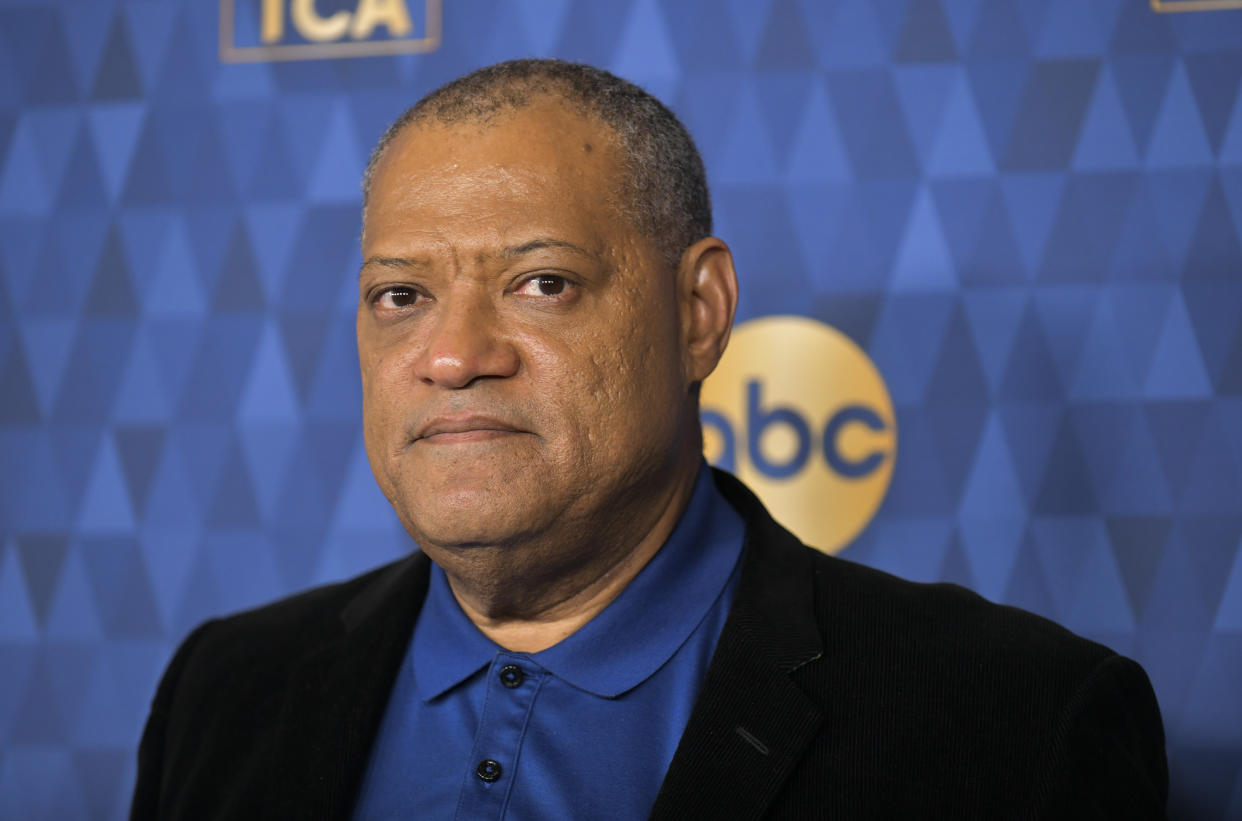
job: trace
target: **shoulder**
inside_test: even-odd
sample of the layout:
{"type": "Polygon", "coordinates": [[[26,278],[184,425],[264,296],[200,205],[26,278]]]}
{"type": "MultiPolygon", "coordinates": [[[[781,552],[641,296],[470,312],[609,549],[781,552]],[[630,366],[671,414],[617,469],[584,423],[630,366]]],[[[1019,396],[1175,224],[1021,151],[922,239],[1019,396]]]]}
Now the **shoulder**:
{"type": "Polygon", "coordinates": [[[207,621],[190,634],[179,646],[165,674],[165,685],[171,687],[180,677],[192,680],[200,687],[211,689],[224,681],[244,675],[254,679],[256,671],[285,668],[343,632],[354,613],[373,603],[378,604],[428,563],[421,554],[415,554],[347,580],[318,586],[255,608],[207,621]]]}
{"type": "Polygon", "coordinates": [[[799,768],[806,795],[818,790],[816,773],[835,767],[841,788],[867,796],[870,806],[888,805],[900,816],[917,803],[970,808],[969,814],[1005,814],[1023,806],[1038,816],[1059,817],[1087,805],[1118,817],[1157,817],[1167,794],[1163,728],[1151,685],[1140,665],[1037,614],[992,602],[956,584],[914,582],[809,548],[773,521],[755,497],[731,477],[717,477],[723,491],[747,520],[747,555],[735,609],[744,604],[747,630],[787,669],[799,690],[823,714],[823,725],[799,768]]]}
{"type": "Polygon", "coordinates": [[[934,774],[933,780],[972,785],[969,794],[983,806],[1017,805],[1035,808],[1041,817],[1076,813],[1087,807],[1109,817],[1158,817],[1167,797],[1167,771],[1162,720],[1152,686],[1139,664],[1034,613],[991,602],[957,585],[913,583],[839,558],[811,555],[815,584],[815,617],[826,647],[822,661],[797,672],[796,678],[808,696],[824,706],[849,692],[867,717],[827,711],[837,722],[831,731],[854,736],[861,747],[903,762],[907,772],[934,774]]]}
{"type": "Polygon", "coordinates": [[[803,546],[813,568],[816,619],[824,629],[849,624],[859,640],[879,650],[882,646],[902,655],[910,664],[923,659],[940,666],[953,659],[974,669],[985,663],[1051,672],[1053,667],[1071,677],[1085,674],[1114,653],[1109,648],[1079,636],[1051,620],[1015,607],[994,603],[956,584],[912,582],[842,558],[828,556],[803,546]]]}
{"type": "Polygon", "coordinates": [[[813,602],[809,613],[824,645],[823,659],[847,667],[827,674],[826,681],[848,674],[864,688],[944,713],[988,714],[992,720],[1007,715],[1040,724],[1046,730],[1089,689],[1106,685],[1122,685],[1150,696],[1150,686],[1140,667],[1106,646],[1080,636],[1053,621],[1017,607],[994,603],[956,584],[913,582],[840,557],[830,556],[799,543],[785,550],[796,550],[808,566],[813,602]]]}
{"type": "Polygon", "coordinates": [[[265,632],[271,630],[282,631],[296,625],[306,626],[306,619],[334,618],[358,596],[388,578],[401,572],[415,557],[407,556],[348,579],[317,586],[256,607],[215,619],[213,623],[217,629],[236,629],[265,632]]]}
{"type": "MultiPolygon", "coordinates": [[[[290,738],[313,735],[308,728],[323,727],[351,697],[363,705],[347,716],[373,715],[395,671],[426,589],[430,561],[418,553],[350,580],[319,587],[261,607],[204,623],[182,642],[159,683],[139,748],[139,773],[133,801],[132,817],[234,817],[242,806],[252,807],[266,796],[273,766],[289,759],[290,738]]],[[[299,746],[307,755],[324,752],[303,740],[299,746]]]]}
{"type": "Polygon", "coordinates": [[[943,679],[978,671],[1006,669],[1015,675],[1038,672],[1038,678],[1084,676],[1113,651],[1078,636],[1050,620],[1015,607],[993,603],[954,583],[916,583],[806,546],[776,522],[750,490],[732,476],[717,471],[718,488],[746,520],[748,545],[741,594],[756,618],[779,621],[782,635],[797,629],[817,633],[825,657],[848,649],[852,656],[898,664],[891,674],[943,679]]]}

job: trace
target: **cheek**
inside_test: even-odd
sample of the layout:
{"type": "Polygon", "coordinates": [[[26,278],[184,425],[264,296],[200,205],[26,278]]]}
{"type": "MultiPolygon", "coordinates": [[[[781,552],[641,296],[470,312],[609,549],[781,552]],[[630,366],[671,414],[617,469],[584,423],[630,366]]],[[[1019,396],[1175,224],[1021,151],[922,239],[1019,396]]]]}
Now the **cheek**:
{"type": "Polygon", "coordinates": [[[680,362],[675,346],[676,336],[639,318],[635,310],[614,313],[613,321],[573,338],[565,347],[542,346],[532,350],[531,373],[537,384],[538,396],[548,403],[561,405],[559,414],[576,435],[576,439],[598,453],[581,455],[585,458],[616,458],[620,450],[634,447],[634,439],[658,433],[655,428],[667,423],[671,407],[682,393],[680,362]]]}
{"type": "Polygon", "coordinates": [[[383,376],[384,357],[372,334],[364,330],[360,322],[357,333],[359,366],[365,423],[374,404],[374,394],[383,376]]]}
{"type": "Polygon", "coordinates": [[[417,334],[407,329],[388,329],[386,333],[370,329],[365,338],[360,333],[359,342],[359,360],[363,398],[369,410],[372,406],[381,412],[396,398],[407,396],[417,381],[415,377],[416,361],[424,342],[417,334]]]}
{"type": "Polygon", "coordinates": [[[381,467],[389,461],[395,450],[403,444],[404,422],[408,414],[403,405],[410,392],[408,380],[403,381],[403,369],[395,352],[364,351],[360,349],[360,363],[363,431],[364,441],[373,466],[381,467]]]}

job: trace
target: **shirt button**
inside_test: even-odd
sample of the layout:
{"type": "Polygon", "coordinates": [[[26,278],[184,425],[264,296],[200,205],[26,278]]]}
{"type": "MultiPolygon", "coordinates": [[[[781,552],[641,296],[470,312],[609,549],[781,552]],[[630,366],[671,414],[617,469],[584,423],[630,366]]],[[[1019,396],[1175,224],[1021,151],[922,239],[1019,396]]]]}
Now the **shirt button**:
{"type": "Polygon", "coordinates": [[[504,686],[511,689],[519,687],[524,682],[524,674],[520,667],[512,664],[508,664],[501,668],[499,675],[500,680],[504,686]]]}
{"type": "Polygon", "coordinates": [[[502,769],[500,763],[492,759],[485,759],[478,764],[476,771],[476,776],[483,781],[489,783],[497,781],[501,777],[502,769]]]}

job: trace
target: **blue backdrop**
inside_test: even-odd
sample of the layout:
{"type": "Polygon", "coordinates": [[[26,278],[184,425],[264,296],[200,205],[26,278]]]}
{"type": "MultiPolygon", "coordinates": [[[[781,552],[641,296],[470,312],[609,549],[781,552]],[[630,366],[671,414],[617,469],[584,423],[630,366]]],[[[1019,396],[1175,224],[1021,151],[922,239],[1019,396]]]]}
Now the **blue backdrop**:
{"type": "MultiPolygon", "coordinates": [[[[370,567],[410,547],[373,483],[360,441],[360,396],[353,337],[360,173],[369,147],[390,119],[424,92],[471,68],[513,56],[550,55],[596,63],[641,83],[670,103],[698,139],[711,176],[720,232],[734,247],[743,283],[742,317],[803,313],[839,328],[872,356],[892,392],[901,437],[892,487],[878,517],[842,555],[917,579],[948,579],[1049,616],[1140,660],[1153,678],[1168,729],[1174,818],[1242,817],[1242,11],[1187,11],[1136,0],[444,0],[440,46],[422,55],[225,64],[219,59],[219,0],[0,0],[0,818],[122,818],[135,772],[134,751],[156,680],[174,645],[200,620],[370,567]]],[[[258,0],[237,0],[236,43],[252,36],[258,0]]],[[[409,2],[415,30],[428,25],[424,0],[409,2]]]]}

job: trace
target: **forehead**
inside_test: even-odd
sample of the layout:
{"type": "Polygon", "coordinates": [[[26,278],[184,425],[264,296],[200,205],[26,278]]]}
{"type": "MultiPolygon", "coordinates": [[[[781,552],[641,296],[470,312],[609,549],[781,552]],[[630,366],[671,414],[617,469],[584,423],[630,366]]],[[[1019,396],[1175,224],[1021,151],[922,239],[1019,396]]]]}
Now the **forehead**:
{"type": "Polygon", "coordinates": [[[469,120],[444,124],[434,120],[412,123],[392,141],[375,171],[367,207],[364,243],[375,236],[450,224],[457,219],[500,226],[506,223],[553,222],[616,223],[624,176],[617,136],[606,126],[557,102],[542,100],[482,122],[469,120]]]}

